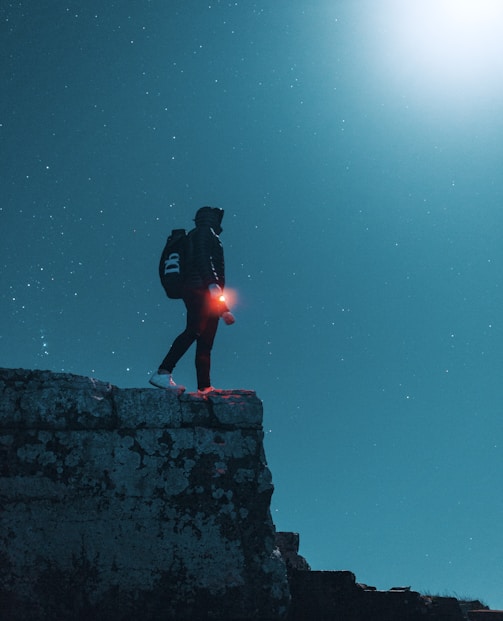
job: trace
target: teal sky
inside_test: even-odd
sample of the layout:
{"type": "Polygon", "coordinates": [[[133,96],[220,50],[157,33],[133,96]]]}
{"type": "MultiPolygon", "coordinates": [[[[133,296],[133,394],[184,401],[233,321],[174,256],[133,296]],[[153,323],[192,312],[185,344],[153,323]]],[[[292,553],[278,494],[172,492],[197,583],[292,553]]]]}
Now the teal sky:
{"type": "MultiPolygon", "coordinates": [[[[0,9],[1,282],[0,365],[8,367],[44,368],[93,376],[123,387],[144,386],[184,322],[183,304],[166,300],[156,275],[159,255],[170,228],[191,227],[196,208],[206,204],[222,207],[228,285],[235,291],[235,326],[220,326],[214,351],[212,381],[216,387],[254,389],[264,402],[267,457],[275,485],[272,512],[277,529],[300,532],[302,553],[314,569],[351,569],[360,581],[383,588],[407,584],[418,590],[484,599],[493,608],[503,608],[503,386],[502,379],[503,157],[503,12],[494,1],[360,1],[198,2],[191,0],[80,3],[3,2],[0,9]]],[[[175,380],[196,388],[191,354],[176,369],[175,380]]]]}

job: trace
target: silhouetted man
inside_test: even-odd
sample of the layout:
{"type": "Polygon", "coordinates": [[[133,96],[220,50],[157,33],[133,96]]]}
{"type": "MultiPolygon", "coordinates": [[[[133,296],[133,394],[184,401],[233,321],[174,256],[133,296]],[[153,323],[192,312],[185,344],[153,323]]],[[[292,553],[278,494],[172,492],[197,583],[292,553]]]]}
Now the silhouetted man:
{"type": "Polygon", "coordinates": [[[206,206],[198,210],[195,217],[195,228],[191,230],[187,236],[183,292],[182,297],[187,310],[186,329],[176,337],[170,349],[158,369],[149,380],[152,385],[161,388],[183,391],[184,387],[176,384],[172,376],[173,369],[195,340],[196,350],[195,362],[197,377],[198,392],[203,395],[215,389],[211,386],[210,377],[211,352],[220,316],[228,326],[234,323],[235,319],[226,304],[223,294],[225,283],[225,270],[223,249],[219,236],[222,231],[221,223],[224,215],[223,209],[206,206]]]}

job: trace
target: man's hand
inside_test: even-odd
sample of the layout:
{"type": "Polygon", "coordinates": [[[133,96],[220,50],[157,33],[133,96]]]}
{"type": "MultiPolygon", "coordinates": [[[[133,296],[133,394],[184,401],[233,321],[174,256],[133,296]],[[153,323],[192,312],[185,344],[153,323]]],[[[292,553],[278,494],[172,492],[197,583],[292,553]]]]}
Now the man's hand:
{"type": "Polygon", "coordinates": [[[229,311],[225,311],[221,316],[224,321],[226,325],[231,325],[235,323],[235,318],[231,312],[229,311]]]}

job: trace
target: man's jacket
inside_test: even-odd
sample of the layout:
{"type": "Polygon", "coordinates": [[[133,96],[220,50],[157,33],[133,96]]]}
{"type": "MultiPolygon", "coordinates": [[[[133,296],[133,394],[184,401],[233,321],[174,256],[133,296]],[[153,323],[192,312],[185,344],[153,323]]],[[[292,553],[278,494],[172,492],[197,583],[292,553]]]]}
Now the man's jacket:
{"type": "Polygon", "coordinates": [[[223,290],[225,283],[225,270],[223,246],[218,236],[210,225],[203,224],[190,231],[188,238],[188,254],[186,266],[184,287],[195,289],[205,289],[212,284],[218,284],[223,290]]]}

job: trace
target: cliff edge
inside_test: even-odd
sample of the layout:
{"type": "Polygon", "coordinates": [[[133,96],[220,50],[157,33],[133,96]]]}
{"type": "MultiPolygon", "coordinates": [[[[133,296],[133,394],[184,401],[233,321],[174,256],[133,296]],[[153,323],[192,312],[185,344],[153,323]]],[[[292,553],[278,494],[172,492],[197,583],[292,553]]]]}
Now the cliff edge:
{"type": "Polygon", "coordinates": [[[95,621],[233,619],[278,619],[286,616],[290,595],[285,565],[275,546],[275,532],[270,513],[270,500],[273,488],[263,449],[262,404],[253,391],[218,391],[204,398],[190,394],[178,395],[155,389],[122,389],[91,378],[39,370],[0,369],[0,608],[8,621],[54,619],[95,621]]]}

